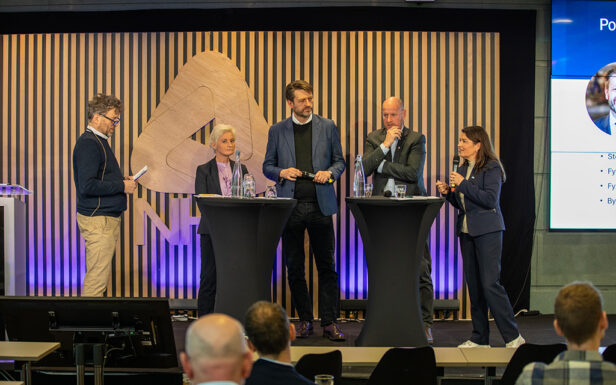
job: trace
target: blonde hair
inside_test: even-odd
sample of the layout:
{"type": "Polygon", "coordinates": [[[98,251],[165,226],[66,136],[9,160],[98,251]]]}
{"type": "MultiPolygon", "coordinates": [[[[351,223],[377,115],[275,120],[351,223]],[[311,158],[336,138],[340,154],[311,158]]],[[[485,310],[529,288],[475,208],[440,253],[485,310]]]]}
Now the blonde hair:
{"type": "Polygon", "coordinates": [[[210,146],[215,145],[220,137],[224,134],[230,131],[235,139],[236,134],[236,130],[233,126],[225,124],[217,124],[213,129],[210,135],[210,138],[209,142],[210,146]]]}

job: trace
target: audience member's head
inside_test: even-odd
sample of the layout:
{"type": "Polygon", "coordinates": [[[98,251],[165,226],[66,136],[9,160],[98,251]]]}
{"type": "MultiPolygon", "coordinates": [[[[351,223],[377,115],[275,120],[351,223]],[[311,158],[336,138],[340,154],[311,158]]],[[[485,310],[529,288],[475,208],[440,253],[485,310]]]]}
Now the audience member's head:
{"type": "Polygon", "coordinates": [[[556,331],[559,335],[564,336],[568,343],[570,349],[597,349],[608,325],[606,313],[602,309],[602,297],[598,290],[589,282],[573,282],[560,290],[555,300],[554,310],[555,314],[554,326],[556,331]]]}
{"type": "Polygon", "coordinates": [[[290,341],[295,340],[295,331],[294,326],[290,324],[286,313],[280,305],[263,301],[259,301],[252,305],[247,311],[244,324],[249,341],[249,345],[261,355],[276,357],[282,352],[288,349],[290,341]]]}
{"type": "Polygon", "coordinates": [[[186,337],[185,352],[181,353],[181,361],[185,372],[194,384],[205,382],[216,381],[232,381],[243,385],[244,379],[249,376],[252,365],[252,355],[247,349],[242,326],[237,320],[222,314],[209,314],[192,323],[187,332],[186,337]]]}

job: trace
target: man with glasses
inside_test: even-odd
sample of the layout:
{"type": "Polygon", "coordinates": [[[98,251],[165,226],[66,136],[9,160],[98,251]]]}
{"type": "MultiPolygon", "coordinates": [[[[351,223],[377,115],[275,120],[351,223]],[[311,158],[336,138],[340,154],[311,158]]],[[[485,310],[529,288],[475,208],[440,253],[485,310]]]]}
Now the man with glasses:
{"type": "Polygon", "coordinates": [[[73,150],[73,167],[77,198],[77,221],[80,232],[85,241],[86,251],[86,270],[81,296],[100,297],[104,295],[111,273],[111,264],[120,231],[120,216],[127,207],[126,194],[132,194],[138,184],[130,177],[123,177],[118,162],[109,145],[108,140],[120,122],[122,102],[114,96],[99,94],[88,102],[88,127],[78,139],[73,150]]]}

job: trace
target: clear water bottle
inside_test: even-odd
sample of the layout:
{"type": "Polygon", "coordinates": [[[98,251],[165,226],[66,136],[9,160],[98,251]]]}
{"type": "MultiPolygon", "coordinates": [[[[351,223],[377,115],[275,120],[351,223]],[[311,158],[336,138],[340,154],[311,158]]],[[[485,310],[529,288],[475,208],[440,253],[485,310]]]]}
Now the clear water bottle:
{"type": "Polygon", "coordinates": [[[243,178],[243,196],[246,198],[255,198],[256,194],[256,186],[254,178],[251,174],[246,174],[243,178]]]}
{"type": "Polygon", "coordinates": [[[240,151],[236,149],[235,156],[235,162],[233,170],[231,192],[231,196],[241,198],[243,190],[243,180],[241,163],[240,158],[240,151]]]}
{"type": "Polygon", "coordinates": [[[355,171],[353,189],[353,197],[365,197],[365,176],[362,163],[361,155],[357,155],[355,163],[355,171]]]}

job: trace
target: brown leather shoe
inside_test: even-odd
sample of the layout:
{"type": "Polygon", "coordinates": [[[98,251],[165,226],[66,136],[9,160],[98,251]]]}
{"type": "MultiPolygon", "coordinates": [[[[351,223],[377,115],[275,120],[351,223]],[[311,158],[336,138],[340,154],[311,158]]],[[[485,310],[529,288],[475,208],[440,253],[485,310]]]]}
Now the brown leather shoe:
{"type": "Polygon", "coordinates": [[[432,345],[434,344],[434,340],[431,332],[431,328],[429,327],[425,327],[425,331],[427,340],[430,345],[432,345]]]}
{"type": "Polygon", "coordinates": [[[341,331],[337,324],[333,323],[323,327],[323,337],[329,338],[329,340],[334,341],[345,341],[345,336],[341,331]]]}
{"type": "Polygon", "coordinates": [[[300,322],[297,328],[296,337],[299,338],[306,338],[313,334],[314,333],[313,329],[313,325],[312,322],[308,321],[300,321],[300,322]]]}

